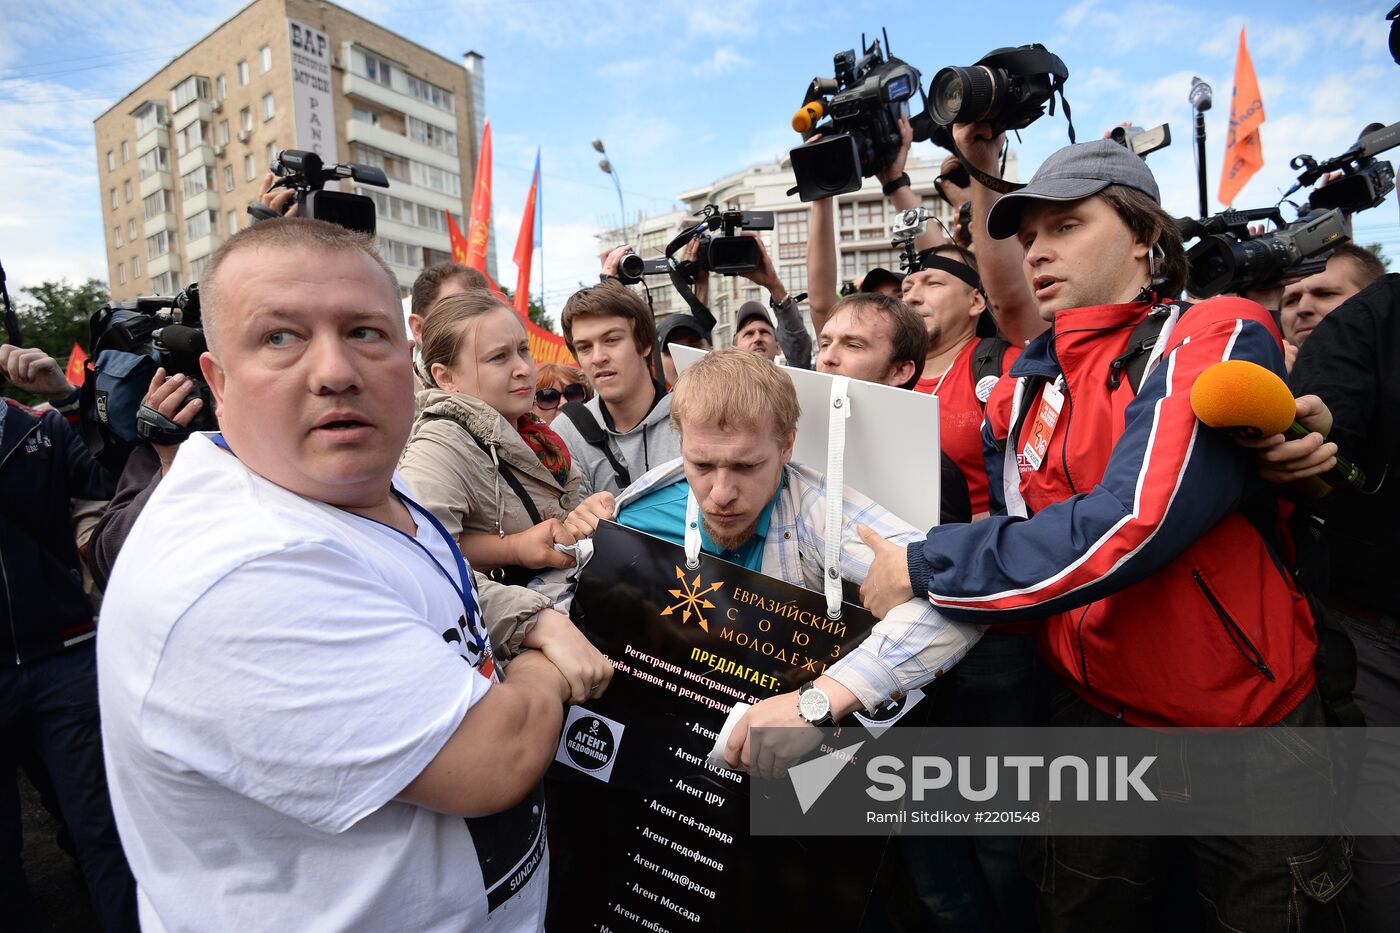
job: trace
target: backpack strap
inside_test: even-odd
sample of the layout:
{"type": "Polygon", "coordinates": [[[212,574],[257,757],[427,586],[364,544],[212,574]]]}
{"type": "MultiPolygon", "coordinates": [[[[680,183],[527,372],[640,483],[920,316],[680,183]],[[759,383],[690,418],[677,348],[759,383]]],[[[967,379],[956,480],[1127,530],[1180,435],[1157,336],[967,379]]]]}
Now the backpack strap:
{"type": "MultiPolygon", "coordinates": [[[[1117,389],[1125,374],[1135,395],[1144,377],[1146,368],[1164,326],[1170,315],[1170,306],[1166,304],[1156,304],[1131,332],[1125,351],[1111,362],[1108,383],[1109,389],[1117,389]]],[[[1183,316],[1192,305],[1183,301],[1180,305],[1183,316]]]]}
{"type": "Polygon", "coordinates": [[[980,389],[981,385],[986,378],[999,379],[1002,374],[1004,354],[1011,344],[997,336],[990,336],[979,339],[974,349],[971,367],[971,376],[973,383],[974,394],[978,399],[980,405],[985,411],[986,401],[980,389]]]}
{"type": "Polygon", "coordinates": [[[632,481],[627,467],[621,463],[611,449],[608,436],[584,402],[571,402],[565,404],[560,410],[575,427],[586,442],[602,451],[618,478],[619,488],[625,489],[632,481]]]}
{"type": "MultiPolygon", "coordinates": [[[[487,444],[464,427],[463,429],[479,448],[492,459],[499,474],[518,498],[534,525],[540,524],[543,519],[532,498],[507,463],[492,455],[487,444]]],[[[447,415],[429,414],[423,417],[432,420],[446,420],[456,422],[456,420],[447,415]]]]}

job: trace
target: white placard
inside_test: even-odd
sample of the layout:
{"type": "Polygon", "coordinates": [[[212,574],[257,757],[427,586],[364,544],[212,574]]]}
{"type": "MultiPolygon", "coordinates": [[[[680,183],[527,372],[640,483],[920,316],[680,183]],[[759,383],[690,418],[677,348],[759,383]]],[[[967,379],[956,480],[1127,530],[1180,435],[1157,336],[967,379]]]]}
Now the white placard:
{"type": "Polygon", "coordinates": [[[295,134],[295,145],[290,147],[314,152],[328,164],[339,162],[336,125],[332,97],[331,45],[328,34],[293,20],[288,20],[289,28],[295,134]]]}
{"type": "MultiPolygon", "coordinates": [[[[916,528],[924,531],[940,523],[940,459],[938,398],[908,390],[856,380],[850,380],[850,416],[846,423],[845,485],[861,492],[916,528]]],[[[825,471],[829,432],[827,418],[832,376],[807,370],[782,367],[792,378],[802,410],[792,459],[816,471],[825,471]]],[[[674,343],[669,348],[678,373],[700,358],[706,352],[674,343]]]]}

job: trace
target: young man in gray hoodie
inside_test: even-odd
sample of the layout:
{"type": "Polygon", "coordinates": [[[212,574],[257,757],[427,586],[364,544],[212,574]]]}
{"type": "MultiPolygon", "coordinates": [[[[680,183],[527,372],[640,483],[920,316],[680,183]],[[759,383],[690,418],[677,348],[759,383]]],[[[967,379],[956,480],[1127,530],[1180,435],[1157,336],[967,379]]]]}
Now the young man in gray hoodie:
{"type": "Polygon", "coordinates": [[[566,342],[598,393],[590,402],[567,404],[551,426],[564,440],[583,476],[582,496],[605,491],[617,494],[647,471],[680,455],[679,440],[669,422],[671,398],[650,370],[649,357],[656,340],[656,327],[650,308],[639,296],[614,281],[579,290],[569,298],[562,312],[562,328],[566,342]]]}

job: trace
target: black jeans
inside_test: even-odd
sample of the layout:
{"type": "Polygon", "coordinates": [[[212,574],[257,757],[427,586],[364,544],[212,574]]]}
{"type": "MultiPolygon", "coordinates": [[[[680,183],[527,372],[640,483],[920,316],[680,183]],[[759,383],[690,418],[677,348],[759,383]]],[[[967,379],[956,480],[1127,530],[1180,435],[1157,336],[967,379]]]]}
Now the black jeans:
{"type": "MultiPolygon", "coordinates": [[[[1106,931],[1205,930],[1250,933],[1283,933],[1343,930],[1338,895],[1351,880],[1351,838],[1342,836],[1320,837],[1247,836],[1231,837],[1170,837],[1048,836],[1026,838],[1022,853],[1023,865],[1040,890],[1040,920],[1044,931],[1106,931]]],[[[1055,726],[1108,726],[1122,723],[1067,692],[1057,697],[1050,716],[1055,726]]],[[[1325,726],[1320,698],[1313,690],[1276,728],[1325,726]]],[[[1326,747],[1314,749],[1318,762],[1326,766],[1328,754],[1326,747]]]]}
{"type": "Polygon", "coordinates": [[[138,930],[134,882],[121,847],[109,798],[102,749],[96,689],[95,643],[91,640],[62,653],[19,666],[0,669],[0,906],[0,927],[18,930],[38,929],[20,858],[22,842],[16,763],[17,743],[28,742],[50,775],[61,813],[69,831],[95,910],[106,931],[138,930]]]}

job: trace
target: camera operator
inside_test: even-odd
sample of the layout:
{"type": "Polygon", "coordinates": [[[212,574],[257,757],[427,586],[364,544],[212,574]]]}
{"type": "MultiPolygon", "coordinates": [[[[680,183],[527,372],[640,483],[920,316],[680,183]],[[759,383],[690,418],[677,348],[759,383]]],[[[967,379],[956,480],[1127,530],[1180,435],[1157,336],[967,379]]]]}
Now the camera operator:
{"type": "Polygon", "coordinates": [[[22,741],[32,748],[51,779],[62,820],[67,827],[96,913],[106,930],[137,930],[135,886],[118,838],[109,796],[98,716],[94,609],[85,590],[70,507],[74,498],[105,500],[112,495],[112,478],[95,460],[60,408],[76,407],[77,393],[55,360],[41,349],[0,345],[0,374],[21,390],[42,394],[60,407],[42,413],[5,397],[0,407],[0,582],[4,591],[0,640],[0,762],[0,898],[10,929],[37,929],[39,924],[18,857],[22,846],[20,807],[14,764],[22,741]]]}
{"type": "MultiPolygon", "coordinates": [[[[807,256],[809,298],[808,305],[814,329],[819,337],[838,298],[838,266],[833,197],[813,200],[809,221],[807,256]]],[[[888,167],[876,176],[882,185],[882,190],[896,211],[920,207],[921,199],[912,189],[905,167],[913,138],[913,131],[907,116],[899,119],[900,145],[897,155],[888,167]]],[[[942,244],[947,240],[934,224],[916,242],[917,249],[925,249],[942,244]]],[[[808,139],[809,143],[821,139],[818,133],[808,139]]]]}
{"type": "MultiPolygon", "coordinates": [[[[1033,620],[1042,627],[1041,655],[1065,687],[1050,710],[1053,725],[1132,727],[1323,726],[1325,713],[1316,685],[1314,620],[1292,576],[1278,565],[1251,515],[1277,512],[1276,492],[1258,477],[1249,452],[1199,424],[1188,398],[1197,374],[1222,359],[1244,359],[1283,372],[1282,342],[1266,310],[1240,298],[1216,297],[1184,309],[1170,300],[1183,288],[1187,266],[1176,222],[1160,208],[1158,186],[1144,160],[1109,139],[1062,148],[1039,168],[1027,186],[998,200],[986,217],[987,236],[1015,239],[1024,256],[1025,285],[1050,331],[1033,340],[1009,372],[1016,392],[995,391],[987,411],[990,435],[1005,452],[1004,491],[1008,512],[971,525],[934,527],[924,545],[903,549],[861,530],[878,555],[861,595],[877,617],[917,592],[954,618],[992,624],[1033,620]],[[1112,376],[1137,324],[1164,309],[1167,319],[1142,382],[1112,376]],[[1212,606],[1229,605],[1232,630],[1212,606]],[[1248,651],[1230,632],[1251,632],[1248,651]]],[[[1193,837],[1180,840],[1190,854],[1195,886],[1214,923],[1239,930],[1279,930],[1337,914],[1329,893],[1310,885],[1322,865],[1346,865],[1347,839],[1337,837],[1193,837]],[[1294,877],[1289,862],[1311,865],[1294,877]]],[[[1102,836],[1029,839],[1047,930],[1151,928],[1164,890],[1158,863],[1179,841],[1102,836]]],[[[1303,764],[1258,788],[1264,806],[1289,806],[1277,797],[1295,777],[1308,802],[1331,797],[1324,741],[1308,751],[1325,765],[1321,776],[1303,764]]]]}

